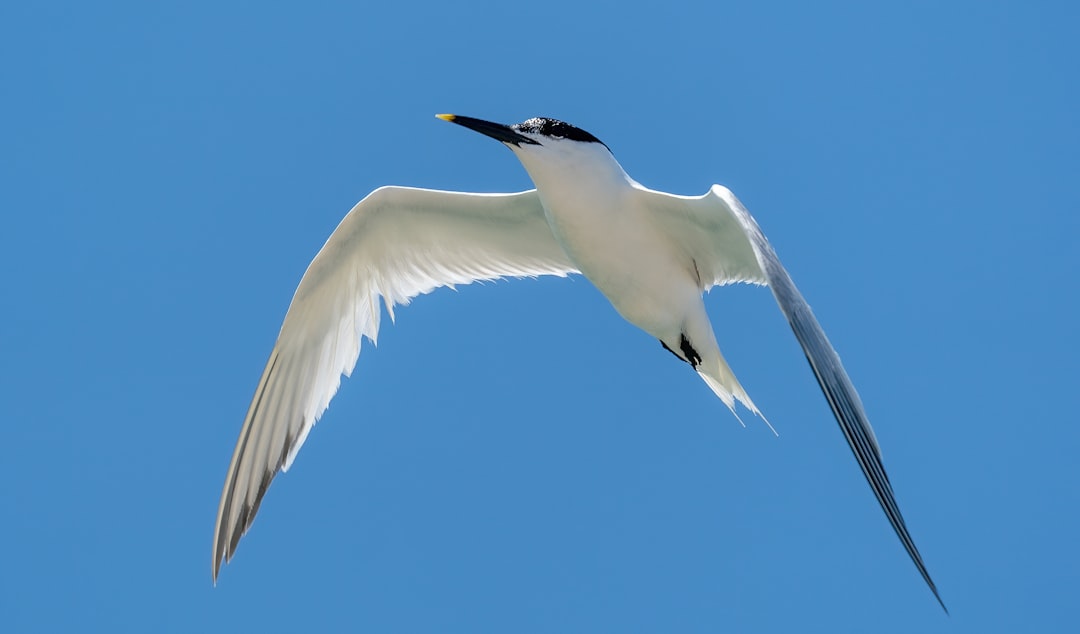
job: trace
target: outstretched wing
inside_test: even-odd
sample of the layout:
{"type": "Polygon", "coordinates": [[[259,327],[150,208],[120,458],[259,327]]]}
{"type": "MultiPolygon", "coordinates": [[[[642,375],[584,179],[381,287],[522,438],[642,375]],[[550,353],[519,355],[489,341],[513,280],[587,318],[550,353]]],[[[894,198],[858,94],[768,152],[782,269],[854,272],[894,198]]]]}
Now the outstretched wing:
{"type": "Polygon", "coordinates": [[[307,269],[297,289],[246,416],[225,480],[215,530],[212,568],[215,581],[222,563],[230,560],[242,535],[246,532],[274,475],[288,468],[316,420],[322,415],[340,384],[341,376],[350,374],[358,359],[363,335],[375,342],[379,328],[381,299],[393,319],[393,307],[436,288],[504,277],[563,276],[577,271],[551,233],[536,190],[512,194],[474,194],[384,186],[363,199],[344,218],[307,269]]]}
{"type": "Polygon", "coordinates": [[[806,301],[796,287],[755,220],[737,198],[726,188],[715,184],[708,193],[700,197],[678,197],[657,193],[682,203],[680,212],[671,211],[675,206],[667,203],[664,224],[676,232],[690,251],[701,277],[703,291],[715,285],[741,281],[767,284],[798,340],[841,429],[876,497],[913,562],[941,605],[945,607],[905,524],[883,465],[877,441],[860,399],[840,360],[806,301]]]}

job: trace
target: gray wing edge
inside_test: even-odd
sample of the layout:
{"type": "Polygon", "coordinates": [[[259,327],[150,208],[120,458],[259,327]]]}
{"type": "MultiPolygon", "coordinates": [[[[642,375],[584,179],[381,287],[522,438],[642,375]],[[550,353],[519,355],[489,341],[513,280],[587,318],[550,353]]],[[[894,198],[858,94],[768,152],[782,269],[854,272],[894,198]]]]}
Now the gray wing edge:
{"type": "Polygon", "coordinates": [[[782,312],[787,319],[832,410],[840,428],[869,484],[893,528],[922,577],[943,609],[948,611],[909,532],[899,508],[883,464],[877,442],[861,401],[837,354],[811,310],[752,216],[733,195],[722,196],[743,224],[776,300],[782,312]]]}

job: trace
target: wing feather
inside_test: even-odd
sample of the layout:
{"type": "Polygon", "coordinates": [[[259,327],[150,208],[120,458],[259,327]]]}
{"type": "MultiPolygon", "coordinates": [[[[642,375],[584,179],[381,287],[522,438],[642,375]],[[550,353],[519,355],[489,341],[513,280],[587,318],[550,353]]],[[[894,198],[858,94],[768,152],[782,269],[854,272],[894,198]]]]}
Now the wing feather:
{"type": "Polygon", "coordinates": [[[577,271],[554,238],[535,190],[512,194],[474,194],[384,186],[370,194],[348,213],[310,264],[297,289],[246,416],[225,480],[215,530],[212,569],[215,581],[222,564],[231,558],[242,535],[248,530],[273,476],[289,467],[308,434],[337,391],[343,374],[348,376],[356,365],[363,336],[375,342],[380,326],[380,299],[393,319],[393,307],[437,288],[505,277],[564,276],[577,271]]]}
{"type": "Polygon", "coordinates": [[[738,199],[726,188],[716,185],[707,194],[697,198],[680,198],[686,202],[683,222],[687,227],[678,230],[690,246],[697,266],[709,274],[703,276],[703,289],[733,281],[747,281],[767,284],[792,329],[833,412],[834,416],[862,471],[894,530],[923,578],[941,605],[945,606],[904,521],[883,464],[877,441],[861,401],[837,354],[810,308],[754,219],[738,199]],[[756,260],[756,266],[751,266],[745,261],[748,253],[756,260]]]}

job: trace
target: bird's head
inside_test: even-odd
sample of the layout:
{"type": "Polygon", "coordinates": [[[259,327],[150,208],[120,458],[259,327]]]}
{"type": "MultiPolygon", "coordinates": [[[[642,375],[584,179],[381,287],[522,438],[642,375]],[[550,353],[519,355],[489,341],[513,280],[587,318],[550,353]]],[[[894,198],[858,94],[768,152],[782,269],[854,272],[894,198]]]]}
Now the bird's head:
{"type": "Polygon", "coordinates": [[[437,118],[461,125],[502,142],[516,154],[535,181],[547,174],[563,176],[568,169],[578,174],[602,170],[623,173],[605,144],[588,132],[570,124],[555,119],[538,117],[513,125],[506,125],[469,117],[440,113],[437,118]]]}

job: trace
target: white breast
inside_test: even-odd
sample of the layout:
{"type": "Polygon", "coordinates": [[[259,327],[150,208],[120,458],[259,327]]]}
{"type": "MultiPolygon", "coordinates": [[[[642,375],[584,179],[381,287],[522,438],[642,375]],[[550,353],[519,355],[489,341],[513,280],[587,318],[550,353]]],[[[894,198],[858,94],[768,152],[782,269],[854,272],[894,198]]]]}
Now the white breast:
{"type": "Polygon", "coordinates": [[[673,317],[672,307],[682,305],[700,293],[693,271],[693,263],[677,245],[672,244],[653,226],[654,216],[647,207],[649,199],[602,145],[563,141],[548,147],[516,151],[537,187],[548,221],[557,240],[575,265],[608,299],[624,318],[649,332],[667,330],[673,317]]]}

